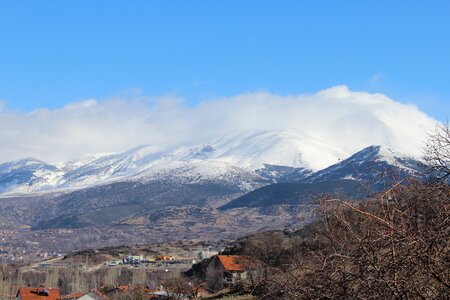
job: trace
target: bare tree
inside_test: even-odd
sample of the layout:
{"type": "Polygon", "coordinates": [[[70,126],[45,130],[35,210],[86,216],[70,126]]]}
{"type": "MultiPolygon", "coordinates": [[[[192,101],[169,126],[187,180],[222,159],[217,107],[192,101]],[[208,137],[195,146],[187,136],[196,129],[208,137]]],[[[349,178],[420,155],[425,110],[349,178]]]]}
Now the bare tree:
{"type": "Polygon", "coordinates": [[[185,299],[187,298],[192,299],[197,298],[200,286],[200,282],[195,278],[190,278],[186,277],[181,274],[177,274],[177,276],[168,279],[164,281],[164,289],[169,293],[169,298],[174,300],[181,299],[185,299]]]}
{"type": "Polygon", "coordinates": [[[446,124],[443,123],[436,126],[434,133],[429,135],[429,138],[426,144],[424,158],[429,167],[431,172],[435,176],[440,180],[446,180],[450,175],[450,129],[448,121],[446,124]]]}
{"type": "Polygon", "coordinates": [[[277,271],[272,272],[263,292],[263,297],[271,299],[448,299],[450,295],[450,275],[449,271],[450,227],[450,187],[446,184],[428,184],[417,183],[406,186],[399,184],[370,200],[359,203],[330,198],[323,200],[321,210],[321,220],[315,224],[313,232],[298,246],[290,264],[279,266],[277,271]]]}

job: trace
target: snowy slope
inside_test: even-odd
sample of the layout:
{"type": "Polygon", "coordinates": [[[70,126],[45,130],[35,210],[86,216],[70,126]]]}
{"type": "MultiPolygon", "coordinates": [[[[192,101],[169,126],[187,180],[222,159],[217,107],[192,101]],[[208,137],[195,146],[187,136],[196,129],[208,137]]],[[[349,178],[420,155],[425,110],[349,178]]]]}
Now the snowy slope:
{"type": "Polygon", "coordinates": [[[239,133],[215,139],[207,143],[187,149],[183,148],[179,149],[173,153],[175,160],[182,161],[213,159],[219,160],[255,170],[262,167],[266,164],[306,168],[317,170],[336,162],[341,157],[347,157],[348,154],[340,149],[329,146],[326,142],[312,136],[287,132],[277,132],[261,130],[247,130],[239,133]]]}
{"type": "Polygon", "coordinates": [[[6,192],[13,189],[24,186],[31,186],[39,183],[42,179],[40,174],[50,174],[56,171],[56,167],[35,159],[33,158],[26,158],[24,159],[6,163],[0,165],[0,193],[6,192]]]}
{"type": "Polygon", "coordinates": [[[280,182],[264,186],[237,198],[222,206],[221,209],[227,209],[241,207],[268,207],[272,205],[281,205],[285,204],[292,205],[305,204],[322,194],[352,197],[354,199],[364,199],[372,193],[381,191],[406,178],[423,178],[425,167],[419,160],[398,152],[389,147],[379,146],[370,146],[356,153],[350,157],[336,164],[307,176],[301,180],[294,182],[280,182]]]}
{"type": "Polygon", "coordinates": [[[367,182],[366,183],[382,184],[383,179],[388,183],[407,176],[416,177],[423,173],[425,169],[424,165],[420,160],[396,151],[388,147],[378,145],[368,147],[358,152],[346,159],[336,164],[315,173],[306,179],[309,182],[322,182],[333,181],[343,179],[350,179],[367,182]]]}
{"type": "Polygon", "coordinates": [[[214,181],[228,185],[238,186],[243,190],[250,190],[264,183],[271,183],[280,181],[298,180],[309,175],[311,180],[322,180],[335,179],[341,175],[346,178],[359,175],[350,172],[352,168],[365,162],[382,161],[389,165],[400,164],[402,168],[415,168],[406,157],[396,154],[387,148],[379,147],[368,148],[340,163],[336,163],[350,155],[344,151],[328,145],[328,143],[313,136],[289,132],[278,132],[259,130],[248,130],[207,141],[196,145],[183,145],[169,149],[161,149],[151,146],[141,146],[122,153],[91,155],[76,161],[54,165],[47,164],[33,159],[28,159],[0,165],[0,193],[22,193],[52,191],[60,189],[76,189],[119,181],[136,181],[147,182],[153,180],[168,179],[187,183],[191,182],[214,181]],[[332,167],[313,174],[310,172],[322,169],[331,165],[332,167]]]}

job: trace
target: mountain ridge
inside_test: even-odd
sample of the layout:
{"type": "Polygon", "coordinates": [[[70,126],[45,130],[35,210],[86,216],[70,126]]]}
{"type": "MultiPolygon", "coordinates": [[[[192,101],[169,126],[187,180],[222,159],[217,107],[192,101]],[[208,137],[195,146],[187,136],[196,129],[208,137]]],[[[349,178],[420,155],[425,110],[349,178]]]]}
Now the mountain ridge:
{"type": "Polygon", "coordinates": [[[421,162],[411,157],[400,155],[390,148],[377,145],[367,147],[340,162],[322,170],[313,173],[296,182],[276,183],[261,187],[235,199],[220,207],[221,210],[246,207],[263,207],[267,205],[274,205],[293,204],[300,205],[309,204],[323,194],[329,194],[342,196],[357,200],[365,199],[369,195],[383,190],[404,179],[411,178],[423,178],[427,167],[421,162]]]}
{"type": "MultiPolygon", "coordinates": [[[[229,237],[237,237],[252,228],[282,228],[286,226],[297,226],[314,219],[315,199],[323,193],[347,196],[356,200],[363,200],[367,195],[364,184],[367,178],[374,183],[384,183],[379,173],[374,172],[374,167],[385,170],[400,171],[404,175],[420,173],[421,163],[380,146],[370,146],[327,168],[317,171],[309,169],[264,163],[253,164],[258,157],[254,152],[240,159],[232,155],[238,153],[239,143],[217,150],[218,143],[208,143],[190,147],[178,148],[164,155],[159,155],[160,149],[143,147],[136,148],[124,153],[85,157],[83,161],[69,163],[68,172],[56,174],[65,179],[74,178],[76,183],[83,183],[83,180],[124,173],[133,170],[128,177],[121,177],[117,180],[95,182],[91,185],[82,185],[77,189],[58,189],[30,192],[19,195],[6,194],[0,195],[0,229],[16,231],[23,227],[23,233],[33,237],[33,231],[43,235],[61,230],[67,230],[75,242],[79,232],[100,234],[105,230],[119,237],[125,229],[136,240],[144,230],[160,238],[197,238],[205,235],[218,237],[225,231],[229,237]]],[[[47,166],[32,160],[18,165],[19,175],[31,167],[47,175],[61,170],[46,170],[47,166]]],[[[33,178],[28,182],[33,173],[25,173],[23,186],[36,182],[40,178],[33,178]]],[[[70,247],[71,242],[62,247],[70,247]]]]}
{"type": "MultiPolygon", "coordinates": [[[[307,136],[285,132],[274,132],[262,130],[248,130],[234,134],[217,138],[192,146],[185,145],[164,150],[153,146],[143,145],[121,153],[92,155],[75,161],[53,165],[31,158],[0,164],[0,194],[26,194],[38,192],[70,191],[120,181],[146,181],[171,177],[187,180],[213,180],[218,178],[224,181],[236,182],[240,180],[244,182],[246,177],[258,181],[274,182],[288,178],[286,174],[290,172],[290,181],[313,176],[317,178],[325,175],[327,169],[337,165],[333,164],[323,169],[313,168],[319,159],[340,161],[346,161],[351,158],[342,150],[327,146],[324,142],[307,136]]],[[[409,168],[408,163],[412,158],[397,154],[385,147],[379,147],[377,152],[384,151],[382,157],[391,162],[397,162],[391,157],[403,159],[405,168],[409,168]]],[[[253,188],[249,185],[248,190],[253,188]]],[[[376,156],[372,155],[375,161],[376,156]]]]}

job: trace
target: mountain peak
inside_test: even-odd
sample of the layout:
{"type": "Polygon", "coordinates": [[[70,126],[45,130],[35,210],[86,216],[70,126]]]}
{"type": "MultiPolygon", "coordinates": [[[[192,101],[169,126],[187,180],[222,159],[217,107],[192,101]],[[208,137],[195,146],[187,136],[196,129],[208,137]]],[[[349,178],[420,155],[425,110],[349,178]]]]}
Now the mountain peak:
{"type": "Polygon", "coordinates": [[[386,172],[390,170],[395,169],[396,176],[417,175],[423,172],[424,166],[420,161],[397,151],[389,147],[380,145],[372,145],[363,149],[334,165],[328,167],[310,176],[309,181],[325,181],[345,179],[355,179],[370,182],[374,180],[374,175],[386,172]]]}
{"type": "Polygon", "coordinates": [[[288,131],[272,131],[257,129],[249,129],[215,139],[204,144],[210,146],[215,149],[213,156],[217,159],[221,159],[236,163],[249,168],[257,169],[261,167],[265,164],[304,168],[318,170],[328,166],[338,161],[339,157],[347,157],[348,153],[341,149],[329,145],[328,142],[317,137],[309,134],[288,131]]]}
{"type": "Polygon", "coordinates": [[[374,145],[367,147],[358,152],[351,156],[347,159],[343,161],[351,162],[357,160],[368,160],[372,159],[373,161],[378,160],[378,161],[383,160],[393,165],[398,164],[399,160],[412,159],[417,160],[417,159],[393,149],[393,148],[387,146],[379,145],[374,145]]]}
{"type": "Polygon", "coordinates": [[[18,169],[25,168],[37,167],[45,165],[49,165],[48,164],[40,160],[36,159],[32,157],[25,157],[27,158],[20,159],[13,161],[0,164],[0,173],[10,172],[18,169]]]}

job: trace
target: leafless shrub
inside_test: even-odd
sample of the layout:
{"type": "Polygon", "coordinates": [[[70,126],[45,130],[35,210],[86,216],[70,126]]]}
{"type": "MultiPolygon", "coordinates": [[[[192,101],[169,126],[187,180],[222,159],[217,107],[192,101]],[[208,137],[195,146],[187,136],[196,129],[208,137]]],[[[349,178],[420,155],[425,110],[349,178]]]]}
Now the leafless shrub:
{"type": "Polygon", "coordinates": [[[173,300],[181,299],[185,299],[187,298],[192,299],[197,298],[200,286],[200,282],[192,278],[188,278],[180,274],[176,274],[178,275],[164,281],[164,287],[168,294],[170,299],[175,299],[173,300]]]}
{"type": "Polygon", "coordinates": [[[303,299],[447,299],[450,295],[450,243],[449,239],[450,233],[450,187],[445,184],[428,184],[416,183],[405,186],[398,184],[370,201],[359,203],[329,198],[322,201],[320,222],[316,223],[306,239],[292,247],[296,248],[289,264],[279,266],[272,272],[260,295],[266,298],[303,299]]]}
{"type": "Polygon", "coordinates": [[[430,135],[425,148],[425,153],[424,158],[429,167],[431,172],[440,180],[446,180],[450,175],[450,128],[448,123],[436,126],[434,133],[430,135]]]}

